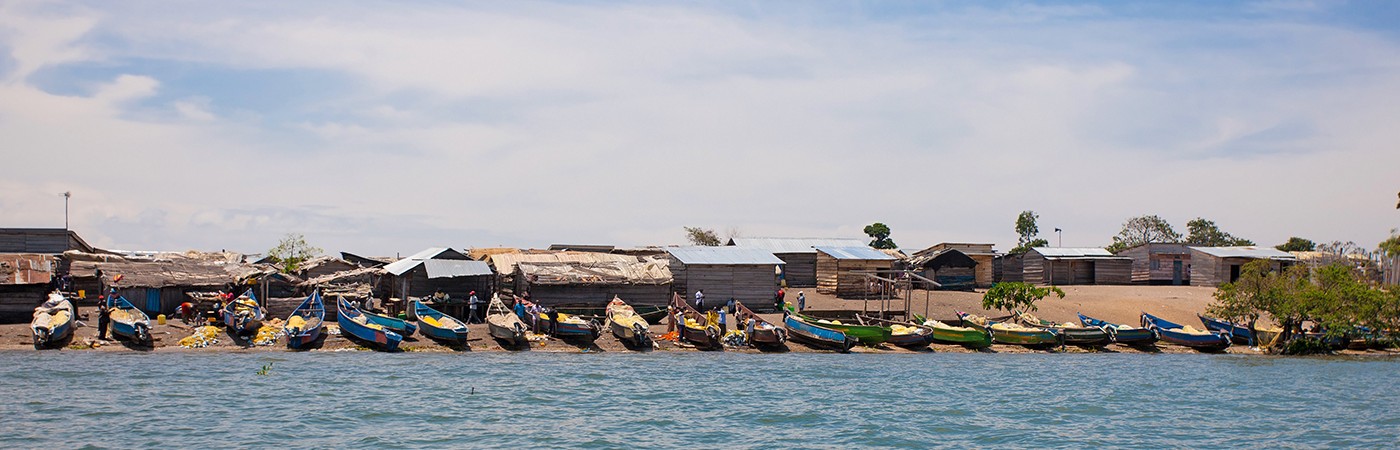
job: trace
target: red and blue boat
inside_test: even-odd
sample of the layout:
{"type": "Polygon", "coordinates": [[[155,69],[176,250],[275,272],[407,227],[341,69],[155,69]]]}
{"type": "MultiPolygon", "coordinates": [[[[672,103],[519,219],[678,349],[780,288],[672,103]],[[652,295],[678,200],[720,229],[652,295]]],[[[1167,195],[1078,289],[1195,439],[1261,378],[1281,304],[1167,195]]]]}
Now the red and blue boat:
{"type": "Polygon", "coordinates": [[[432,339],[442,342],[457,345],[464,345],[468,338],[468,327],[461,321],[432,308],[415,299],[410,302],[423,334],[432,339]]]}
{"type": "Polygon", "coordinates": [[[360,309],[344,298],[339,298],[338,303],[338,321],[342,335],[365,344],[382,351],[395,351],[403,338],[400,334],[394,332],[381,325],[371,322],[360,309]]]}
{"type": "Polygon", "coordinates": [[[291,313],[284,326],[284,333],[287,337],[287,346],[292,349],[307,349],[323,336],[325,311],[323,300],[319,290],[316,290],[291,313]]]}

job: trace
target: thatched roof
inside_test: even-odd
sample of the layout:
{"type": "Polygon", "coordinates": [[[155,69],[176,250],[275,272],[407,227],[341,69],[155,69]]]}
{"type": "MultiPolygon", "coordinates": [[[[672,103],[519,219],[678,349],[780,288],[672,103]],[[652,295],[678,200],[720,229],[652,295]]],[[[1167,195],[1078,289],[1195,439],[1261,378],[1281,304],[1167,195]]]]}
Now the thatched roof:
{"type": "Polygon", "coordinates": [[[515,271],[517,265],[521,263],[564,263],[568,262],[581,263],[591,263],[614,262],[635,263],[640,260],[636,256],[589,252],[561,251],[545,251],[547,252],[517,253],[503,253],[490,255],[487,260],[495,269],[497,273],[507,274],[515,271]]]}
{"type": "Polygon", "coordinates": [[[111,285],[125,287],[147,287],[151,288],[189,286],[194,287],[220,287],[236,281],[239,273],[245,271],[241,265],[216,264],[206,264],[190,261],[128,261],[123,260],[106,262],[76,261],[71,262],[70,271],[74,277],[93,277],[100,268],[103,274],[103,281],[111,285]],[[122,277],[121,282],[112,282],[118,274],[122,277]]]}
{"type": "Polygon", "coordinates": [[[519,273],[527,278],[530,284],[541,285],[659,285],[672,283],[673,277],[667,263],[663,261],[651,260],[644,262],[607,261],[593,262],[546,262],[536,263],[522,262],[517,265],[519,273]]]}

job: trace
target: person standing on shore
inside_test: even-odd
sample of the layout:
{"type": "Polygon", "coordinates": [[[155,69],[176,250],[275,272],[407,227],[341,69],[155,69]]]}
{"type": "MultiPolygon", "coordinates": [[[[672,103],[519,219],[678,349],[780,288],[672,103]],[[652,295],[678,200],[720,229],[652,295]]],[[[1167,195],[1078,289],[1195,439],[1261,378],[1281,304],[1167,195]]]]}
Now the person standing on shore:
{"type": "Polygon", "coordinates": [[[109,322],[109,307],[105,296],[99,296],[98,315],[98,339],[105,341],[109,322]]]}
{"type": "Polygon", "coordinates": [[[468,303],[469,303],[469,308],[468,323],[477,323],[477,313],[480,301],[475,291],[471,291],[468,303]]]}
{"type": "Polygon", "coordinates": [[[774,304],[775,310],[781,310],[784,304],[784,300],[785,294],[784,289],[780,287],[777,291],[775,297],[775,302],[774,304]]]}
{"type": "Polygon", "coordinates": [[[733,297],[731,297],[726,304],[725,307],[730,315],[734,315],[736,312],[736,306],[737,300],[733,297]]]}
{"type": "Polygon", "coordinates": [[[698,311],[704,311],[704,297],[703,290],[697,290],[695,297],[695,306],[698,311]]]}
{"type": "Polygon", "coordinates": [[[800,291],[797,300],[797,310],[800,312],[805,310],[805,293],[802,291],[800,291]]]}

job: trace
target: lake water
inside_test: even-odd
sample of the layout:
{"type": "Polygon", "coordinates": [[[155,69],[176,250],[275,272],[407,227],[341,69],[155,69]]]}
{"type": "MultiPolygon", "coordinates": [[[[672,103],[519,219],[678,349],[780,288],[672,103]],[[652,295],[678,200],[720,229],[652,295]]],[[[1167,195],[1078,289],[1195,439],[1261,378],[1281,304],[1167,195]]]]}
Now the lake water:
{"type": "Polygon", "coordinates": [[[1219,447],[1393,447],[1400,432],[1400,359],[1284,358],[1218,355],[1065,354],[925,354],[891,355],[684,353],[620,354],[384,354],[365,352],[311,353],[165,354],[77,352],[0,352],[0,415],[6,422],[0,448],[72,447],[507,447],[769,447],[1219,447]],[[266,364],[273,364],[268,376],[255,374],[266,364]]]}

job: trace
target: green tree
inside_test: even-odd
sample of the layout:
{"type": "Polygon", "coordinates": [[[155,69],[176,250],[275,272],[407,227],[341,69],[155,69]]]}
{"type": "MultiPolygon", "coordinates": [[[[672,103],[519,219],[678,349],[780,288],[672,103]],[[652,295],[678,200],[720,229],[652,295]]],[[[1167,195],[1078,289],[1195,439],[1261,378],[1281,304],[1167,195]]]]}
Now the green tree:
{"type": "Polygon", "coordinates": [[[1247,239],[1236,237],[1220,230],[1218,226],[1212,221],[1199,217],[1187,223],[1188,231],[1186,243],[1190,245],[1211,247],[1224,246],[1244,246],[1255,245],[1253,241],[1247,239]]]}
{"type": "Polygon", "coordinates": [[[1143,244],[1152,243],[1173,243],[1180,242],[1181,237],[1167,221],[1156,215],[1143,215],[1145,216],[1134,217],[1125,222],[1119,234],[1112,238],[1112,244],[1106,248],[1115,253],[1122,250],[1143,244]]]}
{"type": "Polygon", "coordinates": [[[284,273],[291,274],[299,270],[302,263],[321,255],[322,249],[309,245],[305,239],[304,235],[289,233],[282,238],[268,253],[274,266],[284,273]]]}
{"type": "Polygon", "coordinates": [[[1037,310],[1035,303],[1053,293],[1060,298],[1065,298],[1065,292],[1056,286],[1042,287],[1037,287],[1031,284],[1022,282],[1001,282],[993,285],[984,295],[982,306],[984,310],[1000,310],[1013,313],[1023,313],[1037,310]]]}
{"type": "Polygon", "coordinates": [[[1395,257],[1400,254],[1400,229],[1392,229],[1390,237],[1382,242],[1378,245],[1377,251],[1388,257],[1395,257]]]}
{"type": "Polygon", "coordinates": [[[1033,211],[1027,210],[1020,213],[1016,221],[1015,229],[1018,235],[1018,245],[1010,251],[1010,254],[1023,254],[1033,248],[1048,246],[1048,241],[1044,239],[1038,238],[1038,227],[1037,223],[1038,215],[1033,211]]]}
{"type": "MultiPolygon", "coordinates": [[[[1308,316],[1301,297],[1308,281],[1307,268],[1299,264],[1281,272],[1272,270],[1271,261],[1257,260],[1244,265],[1241,269],[1239,278],[1234,282],[1221,285],[1214,294],[1215,300],[1206,308],[1209,314],[1246,325],[1253,332],[1259,319],[1267,317],[1287,329],[1299,324],[1308,316]]],[[[1255,343],[1262,346],[1269,343],[1255,343]]]]}
{"type": "Polygon", "coordinates": [[[1298,237],[1290,237],[1288,241],[1275,247],[1277,249],[1281,251],[1314,251],[1316,247],[1315,243],[1310,240],[1298,237]]]}
{"type": "Polygon", "coordinates": [[[718,246],[722,244],[718,236],[714,230],[697,227],[683,227],[686,233],[686,237],[693,245],[700,246],[718,246]]]}
{"type": "Polygon", "coordinates": [[[891,231],[888,226],[879,222],[866,226],[863,231],[873,240],[868,244],[872,247],[878,249],[894,249],[898,248],[894,241],[889,238],[891,231]]]}

